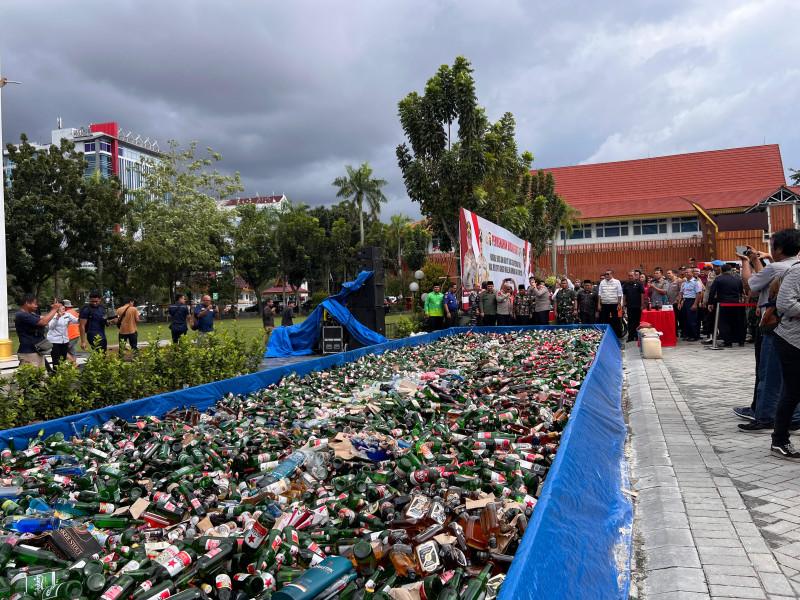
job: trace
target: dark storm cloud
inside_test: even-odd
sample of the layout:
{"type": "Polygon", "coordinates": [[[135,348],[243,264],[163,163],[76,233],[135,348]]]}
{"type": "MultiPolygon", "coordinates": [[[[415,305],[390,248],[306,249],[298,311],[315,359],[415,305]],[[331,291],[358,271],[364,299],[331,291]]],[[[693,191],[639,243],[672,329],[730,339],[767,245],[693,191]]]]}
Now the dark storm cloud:
{"type": "Polygon", "coordinates": [[[407,199],[393,151],[403,138],[396,116],[397,101],[410,91],[420,91],[437,68],[462,53],[473,62],[479,100],[494,121],[508,110],[516,116],[519,148],[533,151],[537,166],[553,166],[757,144],[780,142],[785,165],[799,167],[800,136],[790,128],[798,85],[796,61],[799,43],[792,26],[800,15],[791,1],[702,3],[647,0],[560,2],[455,1],[266,3],[262,2],[154,1],[74,2],[11,0],[2,6],[2,74],[25,83],[4,92],[4,136],[9,141],[26,131],[33,140],[48,141],[58,115],[68,127],[109,120],[150,139],[194,141],[223,153],[222,169],[240,171],[248,194],[284,193],[295,200],[315,204],[335,202],[332,178],[344,173],[344,165],[370,161],[377,176],[388,179],[386,215],[401,211],[416,216],[419,210],[407,199]]]}

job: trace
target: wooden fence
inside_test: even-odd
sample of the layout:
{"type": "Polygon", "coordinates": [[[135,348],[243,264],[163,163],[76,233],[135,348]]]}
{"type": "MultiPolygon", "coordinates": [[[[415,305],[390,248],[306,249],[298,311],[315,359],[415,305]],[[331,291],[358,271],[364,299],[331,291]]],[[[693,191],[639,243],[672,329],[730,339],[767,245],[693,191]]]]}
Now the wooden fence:
{"type": "Polygon", "coordinates": [[[763,241],[763,230],[757,229],[755,230],[747,230],[720,232],[716,235],[717,241],[717,257],[722,260],[738,260],[735,251],[736,246],[745,246],[749,245],[758,250],[769,252],[769,245],[763,241]]]}

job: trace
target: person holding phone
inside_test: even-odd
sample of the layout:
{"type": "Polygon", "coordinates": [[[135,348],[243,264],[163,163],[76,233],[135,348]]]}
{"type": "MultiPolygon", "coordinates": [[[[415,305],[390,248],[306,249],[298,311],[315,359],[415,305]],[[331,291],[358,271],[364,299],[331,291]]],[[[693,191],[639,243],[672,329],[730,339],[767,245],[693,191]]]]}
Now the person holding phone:
{"type": "Polygon", "coordinates": [[[210,295],[204,295],[202,299],[202,303],[196,306],[194,310],[194,318],[197,325],[198,337],[198,343],[204,338],[206,334],[214,331],[214,319],[219,317],[219,309],[214,305],[212,305],[212,300],[210,295]]]}
{"type": "Polygon", "coordinates": [[[60,363],[68,360],[68,356],[70,344],[69,333],[69,327],[78,323],[79,319],[75,316],[74,311],[69,311],[65,306],[56,299],[53,306],[58,306],[56,313],[47,326],[47,340],[52,343],[51,358],[53,368],[56,368],[60,363]]]}

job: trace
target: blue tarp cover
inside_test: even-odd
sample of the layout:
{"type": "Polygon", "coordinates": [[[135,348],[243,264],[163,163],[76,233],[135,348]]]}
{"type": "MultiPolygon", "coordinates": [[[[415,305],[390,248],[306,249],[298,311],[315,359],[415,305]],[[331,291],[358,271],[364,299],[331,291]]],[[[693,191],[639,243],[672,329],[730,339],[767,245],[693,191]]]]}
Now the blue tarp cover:
{"type": "MultiPolygon", "coordinates": [[[[595,326],[606,331],[594,361],[580,390],[557,454],[532,517],[503,586],[498,600],[538,600],[542,598],[628,599],[633,505],[621,490],[629,488],[626,462],[623,453],[626,430],[621,408],[622,360],[619,341],[607,325],[595,326]]],[[[9,437],[14,437],[19,449],[42,428],[46,436],[58,431],[71,435],[71,421],[78,427],[100,425],[114,415],[131,420],[136,415],[160,415],[177,406],[193,404],[203,411],[226,393],[246,394],[277,382],[284,376],[293,372],[300,375],[356,360],[367,354],[377,354],[407,346],[423,344],[448,335],[465,332],[468,328],[455,328],[314,359],[253,374],[143,399],[47,422],[0,432],[0,447],[6,446],[9,437]]],[[[518,331],[527,327],[472,328],[476,333],[518,331]]],[[[537,328],[573,329],[580,326],[548,327],[537,328]]]]}
{"type": "Polygon", "coordinates": [[[291,356],[298,356],[311,354],[320,334],[320,329],[325,309],[358,340],[362,345],[367,346],[388,342],[387,338],[366,327],[357,321],[350,312],[342,303],[346,296],[362,287],[373,271],[361,271],[355,281],[344,283],[341,292],[322,301],[308,317],[305,321],[297,325],[275,328],[271,334],[265,357],[272,358],[291,356]]]}

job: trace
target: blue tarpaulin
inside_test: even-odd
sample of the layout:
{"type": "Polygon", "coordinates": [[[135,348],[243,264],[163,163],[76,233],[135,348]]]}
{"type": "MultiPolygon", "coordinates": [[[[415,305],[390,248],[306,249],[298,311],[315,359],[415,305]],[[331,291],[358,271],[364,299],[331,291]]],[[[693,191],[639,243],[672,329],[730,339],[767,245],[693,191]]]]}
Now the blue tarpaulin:
{"type": "MultiPolygon", "coordinates": [[[[531,600],[543,598],[628,598],[633,512],[631,501],[621,490],[629,488],[626,462],[623,453],[626,431],[621,408],[622,360],[619,341],[607,325],[595,326],[606,331],[594,361],[580,390],[557,454],[528,527],[497,600],[531,600]]],[[[352,361],[371,353],[379,354],[406,346],[423,344],[448,335],[465,332],[468,328],[455,328],[314,359],[245,376],[204,385],[42,423],[0,432],[0,447],[6,446],[9,437],[14,437],[18,448],[43,428],[45,437],[58,431],[71,435],[71,421],[78,427],[100,425],[114,415],[131,420],[134,415],[160,415],[177,406],[193,404],[203,411],[226,393],[247,394],[279,381],[283,376],[293,372],[302,375],[352,361]]],[[[476,333],[518,331],[527,327],[472,328],[476,333]]],[[[539,329],[572,329],[580,326],[539,327],[539,329]]]]}
{"type": "Polygon", "coordinates": [[[361,271],[355,281],[343,284],[341,292],[322,301],[308,317],[305,321],[297,325],[275,328],[271,334],[265,357],[270,358],[307,355],[311,353],[320,335],[321,323],[325,309],[363,345],[367,346],[389,342],[386,338],[358,322],[342,302],[349,294],[362,287],[373,271],[361,271]]]}

